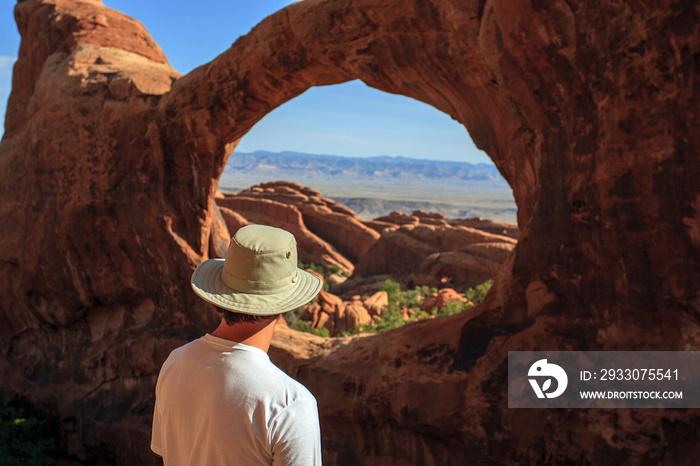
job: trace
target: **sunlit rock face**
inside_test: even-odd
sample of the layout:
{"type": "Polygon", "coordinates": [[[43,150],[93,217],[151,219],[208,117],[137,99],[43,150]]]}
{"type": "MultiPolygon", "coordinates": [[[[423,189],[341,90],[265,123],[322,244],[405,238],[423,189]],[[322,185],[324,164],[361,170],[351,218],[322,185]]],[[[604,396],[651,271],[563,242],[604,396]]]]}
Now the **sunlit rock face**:
{"type": "Polygon", "coordinates": [[[24,1],[17,3],[16,16],[22,39],[0,151],[0,332],[3,355],[0,366],[2,385],[55,405],[63,418],[62,448],[79,460],[109,459],[112,464],[148,464],[148,426],[157,371],[170,349],[208,330],[214,318],[192,295],[188,284],[193,267],[219,250],[227,234],[214,204],[216,181],[238,140],[264,115],[312,86],[361,79],[371,87],[416,98],[450,115],[466,127],[477,146],[487,151],[512,188],[518,208],[520,239],[478,313],[430,321],[373,337],[323,341],[280,329],[271,356],[318,395],[326,461],[330,464],[598,463],[602,462],[683,464],[698,457],[698,416],[691,411],[639,410],[508,410],[505,395],[507,350],[525,349],[648,349],[683,350],[698,349],[700,210],[698,106],[700,49],[699,11],[696,2],[559,1],[337,0],[299,2],[268,18],[211,63],[180,77],[140,25],[95,1],[24,1]]]}
{"type": "MultiPolygon", "coordinates": [[[[350,209],[328,198],[322,196],[320,192],[296,183],[279,181],[260,184],[235,194],[223,193],[216,200],[218,206],[226,208],[243,216],[247,222],[270,225],[286,229],[295,235],[299,251],[299,259],[307,264],[311,263],[328,268],[337,267],[344,272],[351,273],[355,262],[365,255],[380,236],[376,231],[364,225],[350,209]]],[[[241,226],[239,221],[231,218],[229,228],[233,232],[241,226]]]]}
{"type": "Polygon", "coordinates": [[[379,239],[359,261],[351,278],[355,280],[378,275],[389,275],[413,286],[445,287],[456,287],[463,290],[480,284],[492,278],[507,258],[515,246],[516,240],[506,236],[498,235],[467,227],[444,225],[407,224],[397,227],[386,228],[379,239]]]}

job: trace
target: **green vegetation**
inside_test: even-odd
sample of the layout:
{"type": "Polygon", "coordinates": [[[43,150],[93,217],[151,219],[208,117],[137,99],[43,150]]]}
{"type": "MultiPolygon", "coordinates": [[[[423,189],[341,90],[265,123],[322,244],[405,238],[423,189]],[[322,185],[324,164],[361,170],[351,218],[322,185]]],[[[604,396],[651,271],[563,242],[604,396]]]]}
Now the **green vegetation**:
{"type": "MultiPolygon", "coordinates": [[[[385,310],[370,323],[362,325],[336,335],[342,337],[360,333],[379,333],[399,327],[408,323],[430,318],[448,316],[460,313],[475,306],[483,301],[494,280],[487,281],[473,288],[469,288],[464,292],[467,302],[451,301],[442,309],[435,307],[427,312],[421,309],[425,297],[438,292],[437,288],[430,288],[426,286],[420,286],[410,290],[403,290],[398,282],[389,279],[384,281],[379,290],[387,292],[389,305],[385,310]]],[[[293,329],[328,338],[329,334],[328,328],[313,329],[310,324],[299,318],[298,313],[290,312],[285,315],[288,326],[293,329]]],[[[304,265],[300,262],[298,267],[307,268],[323,274],[323,269],[313,264],[304,265]]]]}
{"type": "Polygon", "coordinates": [[[341,275],[345,277],[349,277],[350,274],[349,273],[345,271],[341,271],[339,266],[337,265],[339,264],[332,264],[331,268],[330,269],[330,274],[337,274],[341,275]]]}
{"type": "MultiPolygon", "coordinates": [[[[454,301],[449,301],[445,307],[440,309],[434,308],[427,312],[421,309],[425,297],[438,292],[437,288],[430,288],[426,286],[420,286],[410,290],[403,290],[398,282],[388,279],[381,284],[379,291],[387,292],[389,305],[372,323],[361,325],[349,331],[343,332],[338,335],[340,337],[358,333],[379,333],[399,327],[407,323],[430,318],[448,316],[460,313],[475,306],[483,301],[494,280],[489,280],[473,288],[469,288],[463,293],[468,302],[454,301]]],[[[293,329],[328,338],[329,332],[327,328],[317,329],[312,328],[310,324],[299,318],[298,312],[289,312],[285,316],[288,326],[293,329]]],[[[325,277],[339,272],[339,268],[335,263],[329,270],[312,263],[305,264],[299,260],[298,267],[311,270],[325,277]]],[[[328,291],[328,284],[324,281],[324,290],[328,291]]]]}
{"type": "Polygon", "coordinates": [[[469,309],[482,302],[494,281],[490,280],[475,287],[467,289],[464,294],[468,302],[451,301],[442,309],[434,308],[427,312],[421,309],[424,298],[431,294],[438,293],[438,289],[421,286],[411,290],[402,291],[399,283],[392,280],[386,280],[379,289],[387,292],[389,304],[388,308],[382,312],[381,317],[369,324],[362,325],[349,332],[344,332],[344,336],[355,333],[378,333],[400,327],[407,323],[434,317],[442,317],[457,314],[469,309]],[[407,321],[404,316],[408,316],[407,321]]]}
{"type": "Polygon", "coordinates": [[[293,329],[308,333],[318,336],[326,338],[330,337],[329,329],[325,328],[317,329],[312,328],[310,324],[298,318],[296,326],[293,329]]]}
{"type": "Polygon", "coordinates": [[[313,263],[304,264],[302,261],[298,261],[298,268],[306,270],[311,270],[325,277],[326,276],[326,272],[323,267],[317,265],[313,263]]]}
{"type": "Polygon", "coordinates": [[[487,294],[493,283],[493,280],[489,280],[475,287],[467,289],[465,293],[466,300],[472,301],[475,305],[482,302],[485,298],[487,294]]]}
{"type": "Polygon", "coordinates": [[[54,447],[54,436],[49,422],[39,417],[34,406],[22,397],[16,396],[6,402],[4,392],[0,389],[0,464],[4,466],[46,466],[56,463],[50,455],[54,447]]]}

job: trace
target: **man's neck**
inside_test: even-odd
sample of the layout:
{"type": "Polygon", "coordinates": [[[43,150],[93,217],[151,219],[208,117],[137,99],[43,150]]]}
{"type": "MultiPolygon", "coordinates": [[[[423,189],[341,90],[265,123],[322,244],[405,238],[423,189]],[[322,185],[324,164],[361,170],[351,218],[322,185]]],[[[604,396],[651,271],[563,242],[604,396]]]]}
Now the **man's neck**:
{"type": "Polygon", "coordinates": [[[221,338],[261,349],[267,353],[269,349],[272,337],[276,324],[279,319],[274,319],[251,323],[240,323],[232,325],[227,325],[223,319],[218,327],[211,335],[221,338]]]}

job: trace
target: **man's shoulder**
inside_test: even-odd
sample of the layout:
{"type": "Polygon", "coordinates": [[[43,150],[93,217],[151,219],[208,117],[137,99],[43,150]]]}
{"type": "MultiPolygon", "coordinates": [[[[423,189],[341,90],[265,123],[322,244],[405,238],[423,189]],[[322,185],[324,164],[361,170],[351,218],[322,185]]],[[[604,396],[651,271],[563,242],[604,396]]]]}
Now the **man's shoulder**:
{"type": "Polygon", "coordinates": [[[204,341],[203,343],[203,338],[198,338],[173,349],[169,354],[163,364],[162,371],[174,365],[188,364],[188,362],[193,363],[198,360],[201,360],[203,354],[206,350],[204,341]]]}
{"type": "Polygon", "coordinates": [[[185,343],[173,349],[170,354],[170,357],[177,356],[181,354],[185,354],[192,351],[197,347],[201,345],[201,337],[194,340],[185,343]]]}
{"type": "Polygon", "coordinates": [[[260,395],[265,398],[267,403],[271,403],[275,405],[279,408],[283,408],[302,400],[308,400],[316,403],[315,397],[302,383],[291,376],[272,363],[268,361],[268,365],[265,371],[257,374],[265,378],[259,381],[262,389],[260,395]]]}
{"type": "Polygon", "coordinates": [[[272,363],[270,363],[271,369],[275,374],[278,380],[280,389],[284,390],[285,392],[292,393],[296,396],[301,397],[313,397],[310,391],[299,381],[294,378],[272,363]]]}

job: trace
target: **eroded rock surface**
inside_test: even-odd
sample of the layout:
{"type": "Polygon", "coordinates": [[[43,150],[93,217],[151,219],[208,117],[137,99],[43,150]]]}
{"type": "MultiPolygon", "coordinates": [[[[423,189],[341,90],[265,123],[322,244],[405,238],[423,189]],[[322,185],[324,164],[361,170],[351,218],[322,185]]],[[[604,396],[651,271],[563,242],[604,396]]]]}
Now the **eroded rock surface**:
{"type": "Polygon", "coordinates": [[[389,275],[403,282],[410,288],[423,285],[440,288],[449,287],[464,289],[478,285],[494,277],[517,243],[514,239],[463,226],[451,226],[443,221],[436,224],[408,223],[398,226],[384,229],[380,238],[356,265],[351,281],[379,275],[389,275]]]}
{"type": "Polygon", "coordinates": [[[23,0],[14,9],[22,38],[0,151],[0,350],[0,377],[4,385],[37,400],[52,401],[63,418],[64,451],[84,463],[99,459],[115,464],[146,464],[154,461],[148,450],[148,431],[157,371],[170,349],[211,329],[213,316],[191,293],[188,280],[197,263],[216,254],[217,238],[226,237],[214,202],[217,180],[238,140],[265,114],[311,87],[359,79],[377,89],[413,97],[444,112],[465,126],[478,147],[486,151],[512,187],[518,210],[519,241],[477,313],[432,320],[378,336],[324,341],[280,328],[271,354],[316,394],[321,411],[325,460],[330,464],[486,464],[597,463],[612,458],[621,463],[688,464],[699,456],[698,417],[694,411],[642,410],[542,410],[534,423],[531,410],[508,410],[505,392],[507,351],[556,349],[601,350],[627,349],[690,350],[700,347],[700,237],[699,92],[700,34],[697,3],[662,0],[655,2],[580,0],[543,2],[455,0],[337,0],[297,2],[265,20],[216,59],[183,77],[170,68],[161,51],[140,24],[94,1],[23,0]]]}
{"type": "MultiPolygon", "coordinates": [[[[286,229],[296,236],[299,247],[300,259],[306,263],[312,263],[329,268],[335,265],[345,272],[352,272],[355,262],[369,250],[380,235],[374,230],[364,225],[350,209],[324,196],[319,192],[294,182],[267,182],[234,194],[224,193],[217,200],[218,205],[236,212],[250,222],[270,225],[286,229]]],[[[229,229],[241,226],[236,221],[229,224],[229,229]]]]}

